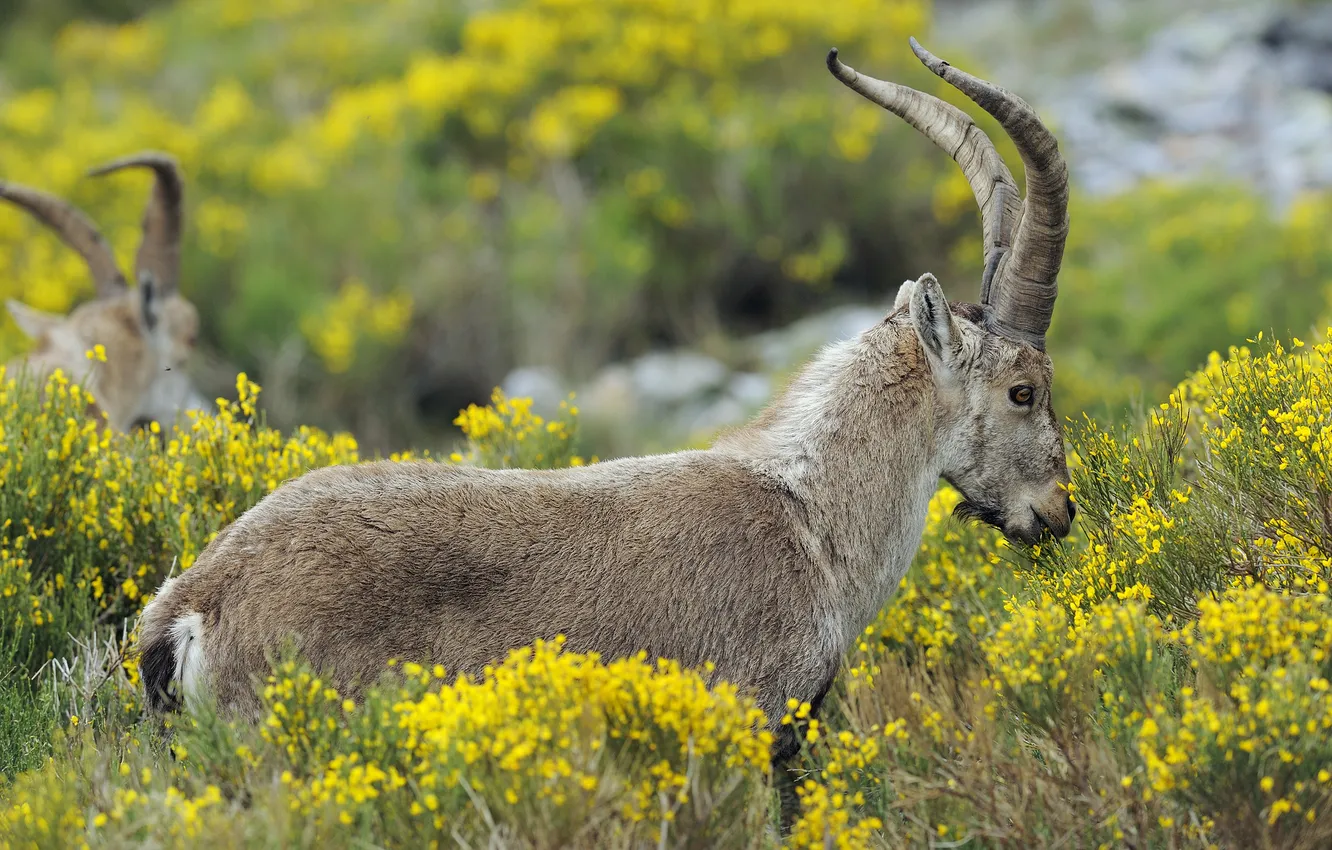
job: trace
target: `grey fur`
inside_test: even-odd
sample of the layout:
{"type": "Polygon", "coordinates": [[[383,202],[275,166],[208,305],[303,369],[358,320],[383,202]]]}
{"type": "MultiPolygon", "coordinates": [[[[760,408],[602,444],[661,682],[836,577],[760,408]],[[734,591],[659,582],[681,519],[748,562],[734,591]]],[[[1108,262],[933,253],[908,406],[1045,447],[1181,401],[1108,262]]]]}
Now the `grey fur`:
{"type": "MultiPolygon", "coordinates": [[[[453,673],[478,674],[486,663],[538,638],[566,634],[570,650],[597,651],[609,659],[645,650],[693,665],[714,661],[717,676],[754,689],[770,718],[781,718],[787,699],[810,700],[826,687],[850,643],[890,596],[912,560],[939,476],[953,479],[972,498],[987,500],[1012,536],[1035,540],[1043,522],[1060,535],[1069,529],[1062,436],[1048,407],[1049,359],[1028,345],[999,337],[967,318],[975,308],[950,309],[932,275],[914,287],[912,303],[851,341],[826,349],[761,416],[704,450],[624,459],[559,471],[485,470],[441,464],[384,462],[319,469],[281,486],[221,533],[187,572],[167,582],[142,616],[139,640],[161,671],[176,668],[161,657],[173,623],[194,612],[202,616],[203,680],[224,706],[248,714],[259,708],[253,685],[268,669],[265,656],[291,637],[337,688],[354,696],[394,658],[444,664],[453,673]],[[1006,396],[1016,382],[1038,388],[1038,404],[1018,409],[1006,396]],[[925,336],[943,341],[937,356],[921,345],[925,336]],[[934,304],[928,326],[917,304],[934,304]]],[[[150,701],[164,708],[168,682],[148,682],[150,701]]]]}

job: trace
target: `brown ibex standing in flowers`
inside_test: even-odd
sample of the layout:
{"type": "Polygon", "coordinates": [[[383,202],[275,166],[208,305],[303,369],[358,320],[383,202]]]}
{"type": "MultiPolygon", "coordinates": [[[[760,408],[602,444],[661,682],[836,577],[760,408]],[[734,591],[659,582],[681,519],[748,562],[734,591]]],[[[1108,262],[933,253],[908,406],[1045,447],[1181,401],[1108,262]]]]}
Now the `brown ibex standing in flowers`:
{"type": "Polygon", "coordinates": [[[992,523],[1023,542],[1067,534],[1073,516],[1061,429],[1051,406],[1052,366],[1044,348],[1067,228],[1067,172],[1054,139],[1025,101],[936,59],[912,40],[922,62],[993,115],[1013,139],[1028,169],[1026,202],[992,143],[964,112],[928,94],[862,76],[829,54],[828,66],[840,81],[909,122],[958,161],[982,211],[986,259],[981,305],[949,304],[930,273],[902,286],[892,313],[853,339],[824,349],[754,421],[705,449],[622,459],[559,471],[489,470],[426,462],[384,462],[319,469],[281,486],[218,535],[191,569],[165,583],[140,620],[141,669],[149,703],[160,711],[209,693],[226,709],[252,714],[260,707],[254,684],[268,669],[267,655],[289,637],[332,684],[352,694],[382,673],[389,658],[441,663],[453,673],[475,674],[510,649],[563,633],[569,648],[616,658],[642,650],[697,666],[712,660],[716,676],[752,689],[778,737],[774,757],[782,760],[797,748],[795,734],[778,723],[790,699],[818,703],[829,688],[844,653],[894,591],[918,548],[931,496],[942,476],[963,493],[962,513],[992,523]]]}
{"type": "Polygon", "coordinates": [[[183,182],[174,158],[162,153],[144,152],[113,161],[89,173],[98,176],[131,167],[150,168],[154,174],[154,186],[143,217],[142,236],[135,263],[136,288],[130,288],[109,246],[94,223],[82,212],[64,200],[32,188],[0,180],[0,197],[22,208],[53,230],[86,261],[96,286],[96,297],[63,316],[40,311],[12,299],[6,305],[20,329],[34,341],[31,353],[6,364],[6,374],[12,376],[24,368],[39,380],[59,368],[73,380],[83,381],[96,400],[92,415],[105,413],[110,427],[123,431],[150,421],[171,422],[181,409],[209,409],[182,369],[195,346],[199,323],[197,309],[177,292],[183,212],[183,182]],[[85,353],[99,344],[105,349],[106,361],[89,361],[85,353]]]}

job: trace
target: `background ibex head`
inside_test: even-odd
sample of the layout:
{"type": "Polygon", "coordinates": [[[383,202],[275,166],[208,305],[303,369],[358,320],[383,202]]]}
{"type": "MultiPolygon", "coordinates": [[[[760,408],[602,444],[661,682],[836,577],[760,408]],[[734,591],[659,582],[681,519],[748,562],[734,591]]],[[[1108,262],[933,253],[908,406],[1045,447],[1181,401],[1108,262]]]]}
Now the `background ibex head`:
{"type": "Polygon", "coordinates": [[[142,237],[136,256],[134,274],[136,286],[131,287],[97,226],[81,211],[63,199],[32,188],[0,180],[0,197],[28,211],[84,258],[96,284],[96,298],[63,315],[45,313],[10,299],[6,304],[20,329],[35,342],[33,351],[8,367],[11,374],[23,367],[39,379],[59,368],[74,380],[83,380],[112,427],[121,431],[153,421],[170,423],[181,410],[209,408],[183,371],[196,345],[199,323],[197,308],[178,293],[183,213],[183,182],[175,159],[163,153],[143,152],[114,161],[89,172],[93,177],[137,166],[153,170],[154,186],[143,217],[142,237]],[[99,344],[105,348],[106,362],[89,361],[85,353],[99,344]]]}
{"type": "Polygon", "coordinates": [[[903,285],[894,307],[908,308],[937,387],[945,477],[964,495],[958,513],[992,523],[1019,540],[1034,542],[1045,529],[1063,537],[1076,511],[1067,493],[1069,479],[1060,424],[1051,404],[1052,363],[1045,352],[1045,335],[1050,323],[1068,226],[1068,173],[1055,139],[1026,102],[999,87],[957,69],[927,51],[912,38],[912,50],[928,68],[976,102],[999,122],[1013,141],[1025,165],[1027,196],[1022,200],[1013,177],[989,138],[964,112],[932,95],[862,75],[840,62],[835,48],[827,57],[828,68],[844,84],[908,122],[956,160],[970,184],[981,211],[985,252],[980,304],[949,305],[932,274],[903,285]]]}

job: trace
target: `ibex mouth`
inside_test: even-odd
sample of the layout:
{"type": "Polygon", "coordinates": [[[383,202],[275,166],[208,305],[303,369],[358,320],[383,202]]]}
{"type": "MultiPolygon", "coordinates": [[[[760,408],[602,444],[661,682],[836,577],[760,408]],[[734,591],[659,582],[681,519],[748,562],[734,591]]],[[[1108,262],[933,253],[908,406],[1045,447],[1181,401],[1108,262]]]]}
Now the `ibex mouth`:
{"type": "Polygon", "coordinates": [[[1049,524],[1040,513],[1033,508],[1032,512],[1035,516],[1039,527],[1045,532],[1049,533],[1055,537],[1055,533],[1049,524]]]}
{"type": "Polygon", "coordinates": [[[1053,522],[1045,517],[1042,513],[1033,507],[1031,512],[1035,515],[1038,527],[1043,533],[1049,534],[1052,538],[1057,540],[1066,537],[1069,533],[1071,529],[1072,511],[1070,511],[1069,520],[1061,524],[1057,520],[1053,522]]]}

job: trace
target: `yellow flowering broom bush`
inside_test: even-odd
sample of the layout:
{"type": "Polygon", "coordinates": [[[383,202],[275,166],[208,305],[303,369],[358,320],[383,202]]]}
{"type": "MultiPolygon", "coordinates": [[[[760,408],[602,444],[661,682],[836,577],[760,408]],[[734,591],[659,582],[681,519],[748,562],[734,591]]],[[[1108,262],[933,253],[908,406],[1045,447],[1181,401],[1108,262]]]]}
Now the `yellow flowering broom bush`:
{"type": "MultiPolygon", "coordinates": [[[[217,415],[191,416],[176,429],[129,435],[115,434],[85,415],[91,398],[83,388],[58,371],[43,385],[0,370],[0,602],[0,670],[7,672],[0,690],[0,713],[9,709],[6,696],[29,687],[21,682],[72,647],[71,639],[97,625],[125,625],[170,571],[187,569],[220,529],[284,481],[321,466],[359,461],[357,443],[349,434],[328,434],[305,426],[285,435],[265,425],[258,407],[259,387],[242,374],[237,378],[235,403],[220,399],[217,415]]],[[[529,412],[530,400],[509,400],[497,393],[494,406],[476,414],[493,417],[497,428],[468,445],[467,453],[500,467],[549,458],[550,466],[583,462],[573,454],[576,408],[547,423],[529,412]]],[[[6,772],[46,749],[40,741],[24,743],[25,755],[9,750],[12,740],[0,747],[6,772]]],[[[15,722],[0,730],[0,739],[23,724],[15,722]]]]}
{"type": "Polygon", "coordinates": [[[113,846],[153,841],[184,847],[205,837],[213,845],[307,842],[339,844],[358,833],[399,845],[500,842],[505,846],[629,847],[650,844],[750,847],[762,842],[767,814],[768,737],[762,712],[726,684],[709,691],[699,673],[640,657],[604,664],[595,656],[565,652],[559,640],[515,652],[476,681],[446,679],[445,671],[404,663],[396,683],[387,682],[355,705],[292,660],[278,665],[265,691],[265,718],[256,726],[229,725],[210,715],[185,720],[172,742],[176,762],[146,768],[147,749],[130,747],[119,767],[101,767],[116,782],[67,785],[48,800],[41,795],[53,784],[54,766],[19,779],[1,822],[19,845],[79,837],[113,846]]]}
{"type": "MultiPolygon", "coordinates": [[[[69,642],[55,631],[124,621],[174,556],[180,569],[221,521],[297,468],[354,457],[354,445],[312,431],[282,438],[256,422],[252,387],[242,382],[242,403],[165,436],[106,437],[74,415],[87,398],[59,378],[37,393],[11,381],[4,389],[4,432],[39,440],[41,451],[19,454],[13,437],[4,444],[6,527],[6,635],[19,639],[22,670],[37,670],[44,653],[57,656],[26,691],[10,687],[1,709],[27,692],[27,721],[8,733],[6,753],[28,753],[0,801],[1,819],[15,846],[186,844],[206,834],[221,844],[499,842],[517,846],[774,845],[809,847],[986,846],[1324,847],[1332,836],[1332,597],[1328,585],[1328,427],[1332,422],[1332,340],[1255,341],[1191,375],[1137,427],[1107,430],[1088,420],[1069,430],[1078,533],[1062,545],[1012,546],[994,532],[950,519],[957,495],[945,489],[933,501],[919,557],[894,598],[857,643],[819,717],[798,703],[781,720],[802,730],[794,823],[779,839],[762,717],[740,692],[670,663],[641,657],[608,663],[545,643],[517,651],[473,682],[402,659],[361,704],[350,703],[293,658],[276,666],[258,725],[236,724],[209,714],[175,719],[168,735],[141,720],[130,666],[115,659],[89,680],[72,661],[95,655],[96,641],[69,642]]],[[[525,400],[497,397],[458,415],[469,440],[449,461],[499,466],[572,464],[573,407],[550,427],[525,400]]]]}
{"type": "Polygon", "coordinates": [[[66,645],[68,632],[81,632],[94,622],[116,622],[141,608],[143,595],[151,593],[171,569],[187,569],[215,533],[279,483],[315,467],[358,460],[355,439],[304,428],[288,436],[264,427],[256,406],[259,389],[242,374],[237,379],[238,402],[222,401],[218,415],[193,418],[177,430],[127,436],[115,434],[84,414],[90,401],[87,392],[57,371],[44,386],[0,370],[0,525],[0,663],[33,671],[66,645]]]}

